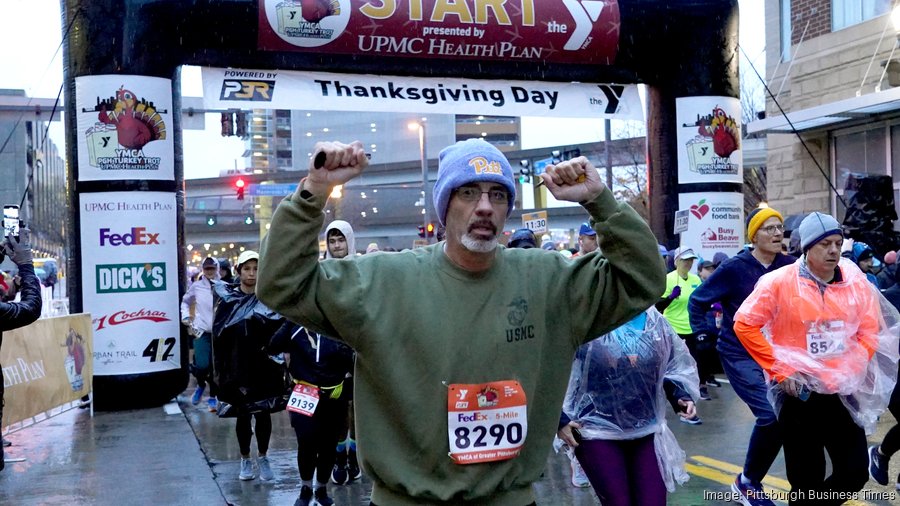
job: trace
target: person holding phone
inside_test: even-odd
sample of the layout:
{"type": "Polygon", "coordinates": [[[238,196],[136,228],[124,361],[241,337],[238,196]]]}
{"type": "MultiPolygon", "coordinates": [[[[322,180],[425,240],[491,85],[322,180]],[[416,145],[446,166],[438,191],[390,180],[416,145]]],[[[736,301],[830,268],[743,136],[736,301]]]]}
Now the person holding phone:
{"type": "Polygon", "coordinates": [[[19,206],[15,205],[6,205],[4,208],[4,222],[5,236],[12,236],[19,240],[19,226],[20,222],[19,217],[19,206]]]}
{"type": "Polygon", "coordinates": [[[664,399],[668,401],[682,418],[696,418],[696,401],[699,396],[699,378],[696,365],[684,342],[655,308],[651,307],[627,323],[581,346],[576,353],[560,420],[558,437],[573,450],[603,506],[661,506],[666,504],[666,491],[674,491],[675,483],[683,484],[688,478],[684,466],[685,456],[666,423],[664,399]]]}
{"type": "MultiPolygon", "coordinates": [[[[14,329],[28,325],[40,317],[42,304],[40,283],[34,271],[32,251],[30,245],[30,234],[27,228],[19,229],[18,217],[16,216],[15,234],[8,235],[0,246],[0,262],[3,256],[7,256],[17,265],[21,282],[20,289],[21,295],[20,302],[0,302],[0,346],[2,346],[2,331],[14,329]]],[[[0,419],[2,419],[3,405],[4,382],[0,381],[0,419]]],[[[0,444],[0,471],[5,467],[3,458],[4,452],[0,444]]]]}

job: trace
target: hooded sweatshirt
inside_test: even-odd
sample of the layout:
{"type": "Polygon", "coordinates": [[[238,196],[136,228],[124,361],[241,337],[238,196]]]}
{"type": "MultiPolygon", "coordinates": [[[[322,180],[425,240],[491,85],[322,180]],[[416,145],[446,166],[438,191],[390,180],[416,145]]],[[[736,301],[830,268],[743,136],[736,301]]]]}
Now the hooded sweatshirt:
{"type": "MultiPolygon", "coordinates": [[[[852,248],[851,255],[851,259],[858,265],[861,259],[864,258],[874,257],[874,252],[870,246],[862,242],[855,242],[852,248]]],[[[880,288],[879,281],[876,275],[870,272],[864,272],[865,276],[868,281],[873,284],[876,288],[880,288]]],[[[877,258],[874,258],[873,266],[879,266],[880,262],[877,258]]]]}
{"type": "Polygon", "coordinates": [[[330,249],[327,248],[327,242],[328,234],[331,230],[336,229],[344,235],[348,246],[348,254],[345,258],[349,258],[355,256],[356,252],[354,232],[351,225],[347,222],[342,220],[333,220],[327,227],[325,232],[326,242],[326,251],[325,258],[334,258],[331,254],[330,249]]]}
{"type": "Polygon", "coordinates": [[[191,305],[195,304],[195,310],[192,327],[203,333],[208,333],[212,332],[213,315],[213,291],[212,287],[214,282],[220,280],[220,272],[217,265],[216,272],[211,282],[205,275],[201,275],[199,279],[190,285],[181,302],[181,313],[182,319],[189,318],[191,305]]]}
{"type": "Polygon", "coordinates": [[[748,354],[733,331],[734,316],[741,305],[750,294],[759,278],[766,273],[774,271],[795,261],[793,257],[777,253],[771,265],[767,268],[760,263],[748,249],[743,249],[738,254],[722,263],[707,280],[694,290],[688,302],[688,310],[691,326],[695,328],[706,328],[705,320],[707,312],[713,303],[720,302],[723,308],[723,318],[717,350],[735,353],[748,354]]]}

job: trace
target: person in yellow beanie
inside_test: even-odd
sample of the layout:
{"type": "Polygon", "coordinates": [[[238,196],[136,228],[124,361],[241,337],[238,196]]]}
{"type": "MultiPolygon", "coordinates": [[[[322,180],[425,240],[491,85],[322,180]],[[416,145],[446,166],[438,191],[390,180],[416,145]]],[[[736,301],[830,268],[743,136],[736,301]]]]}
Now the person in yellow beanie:
{"type": "Polygon", "coordinates": [[[783,216],[773,208],[758,208],[749,214],[747,221],[747,238],[753,249],[744,249],[724,262],[692,293],[687,305],[691,325],[702,328],[706,313],[714,303],[720,303],[723,309],[723,318],[716,347],[725,373],[735,392],[748,406],[756,418],[742,471],[736,478],[731,489],[743,498],[745,503],[768,505],[773,504],[764,494],[761,483],[782,447],[782,437],[773,408],[767,398],[767,383],[762,369],[750,356],[735,334],[733,328],[734,316],[745,299],[749,296],[760,277],[767,273],[793,263],[795,259],[780,252],[784,235],[783,216]]]}

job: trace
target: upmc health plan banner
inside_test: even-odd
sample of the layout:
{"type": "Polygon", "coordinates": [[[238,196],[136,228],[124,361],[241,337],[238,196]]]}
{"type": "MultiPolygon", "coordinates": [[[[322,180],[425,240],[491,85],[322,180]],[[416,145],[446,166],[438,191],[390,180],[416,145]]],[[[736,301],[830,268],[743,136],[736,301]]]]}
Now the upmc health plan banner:
{"type": "Polygon", "coordinates": [[[320,54],[347,54],[397,58],[519,61],[589,65],[610,65],[614,63],[619,45],[621,22],[619,7],[616,0],[357,0],[259,0],[258,25],[258,46],[261,50],[314,52],[320,54]]]}
{"type": "Polygon", "coordinates": [[[80,194],[82,270],[82,291],[84,311],[92,314],[94,330],[94,374],[98,376],[148,373],[180,368],[178,283],[175,194],[164,192],[107,192],[80,194]]]}

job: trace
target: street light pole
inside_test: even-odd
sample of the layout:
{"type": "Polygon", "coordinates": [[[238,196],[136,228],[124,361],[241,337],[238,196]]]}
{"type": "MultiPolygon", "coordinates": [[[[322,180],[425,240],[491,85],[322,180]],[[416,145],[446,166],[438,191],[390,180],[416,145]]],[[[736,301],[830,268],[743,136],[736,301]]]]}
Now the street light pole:
{"type": "Polygon", "coordinates": [[[429,187],[427,158],[426,133],[426,127],[424,122],[420,121],[409,124],[409,130],[418,129],[420,154],[422,174],[422,178],[423,218],[423,224],[425,232],[425,238],[426,244],[430,242],[428,236],[428,226],[431,221],[428,207],[429,195],[430,194],[429,187]]]}

